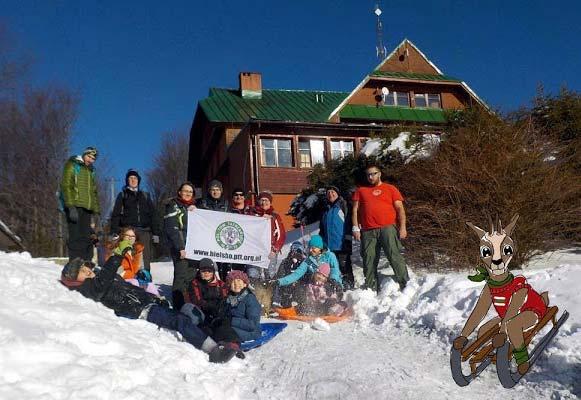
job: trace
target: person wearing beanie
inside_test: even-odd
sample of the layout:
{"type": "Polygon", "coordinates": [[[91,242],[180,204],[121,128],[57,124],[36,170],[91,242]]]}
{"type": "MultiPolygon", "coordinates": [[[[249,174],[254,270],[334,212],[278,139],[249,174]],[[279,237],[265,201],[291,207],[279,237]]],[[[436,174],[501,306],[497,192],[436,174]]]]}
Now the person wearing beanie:
{"type": "MultiPolygon", "coordinates": [[[[229,212],[231,213],[243,215],[255,215],[255,211],[253,207],[247,204],[244,192],[242,188],[237,187],[232,190],[231,201],[229,207],[229,212]]],[[[240,270],[246,272],[247,268],[246,264],[228,263],[220,263],[219,274],[220,272],[220,277],[225,278],[230,270],[240,270]]]]}
{"type": "Polygon", "coordinates": [[[255,210],[250,205],[246,203],[246,200],[244,192],[241,188],[235,188],[232,191],[230,208],[230,212],[233,213],[245,215],[255,215],[255,210]]]}
{"type": "Polygon", "coordinates": [[[228,293],[228,288],[224,282],[220,280],[216,273],[216,266],[213,260],[208,258],[204,258],[199,261],[199,269],[197,274],[188,287],[185,296],[185,303],[190,303],[201,309],[204,314],[204,319],[211,321],[217,317],[220,311],[222,305],[228,293]]]}
{"type": "Polygon", "coordinates": [[[342,301],[343,295],[343,291],[341,285],[330,277],[331,266],[327,263],[323,262],[312,276],[311,280],[306,286],[304,300],[298,303],[297,310],[299,314],[320,316],[329,315],[341,315],[348,306],[342,301]]]}
{"type": "Polygon", "coordinates": [[[112,236],[114,241],[118,237],[122,229],[126,227],[132,227],[137,235],[137,240],[143,247],[143,263],[145,270],[150,271],[150,267],[152,255],[152,243],[159,243],[160,229],[159,217],[150,195],[147,192],[140,189],[141,177],[137,170],[133,169],[129,169],[126,174],[124,187],[117,197],[111,215],[110,226],[112,236]]]}
{"type": "Polygon", "coordinates": [[[326,193],[327,205],[320,218],[319,231],[321,236],[329,248],[337,257],[343,281],[346,288],[354,288],[354,278],[351,259],[352,249],[352,221],[350,208],[347,203],[343,198],[339,189],[332,185],[327,188],[326,193]]]}
{"type": "Polygon", "coordinates": [[[82,154],[68,159],[64,166],[62,179],[60,185],[60,197],[66,218],[68,230],[68,239],[67,244],[70,261],[78,257],[85,259],[92,259],[94,242],[92,236],[94,232],[91,227],[93,216],[100,212],[94,164],[98,154],[97,149],[93,147],[87,147],[82,154]]]}
{"type": "MultiPolygon", "coordinates": [[[[303,244],[299,241],[296,241],[291,244],[288,254],[282,261],[277,272],[275,279],[279,279],[292,273],[297,269],[304,260],[306,256],[303,244]]],[[[278,285],[274,285],[273,290],[272,303],[273,307],[279,307],[286,308],[291,307],[293,301],[297,301],[301,295],[300,291],[301,287],[300,283],[298,281],[288,285],[279,287],[278,285]]]]}
{"type": "Polygon", "coordinates": [[[263,191],[258,195],[255,210],[255,215],[264,217],[271,220],[271,251],[269,255],[270,262],[267,271],[267,276],[264,276],[264,270],[259,268],[249,268],[248,272],[253,279],[272,279],[276,274],[278,270],[278,257],[285,242],[286,238],[286,230],[281,217],[275,210],[272,205],[273,197],[271,193],[267,191],[263,191]]]}
{"type": "Polygon", "coordinates": [[[146,291],[123,280],[116,272],[120,266],[122,259],[121,255],[114,254],[105,263],[103,267],[99,272],[95,273],[84,260],[78,258],[71,261],[64,266],[61,276],[61,283],[71,290],[77,291],[85,297],[100,303],[114,311],[116,315],[131,319],[144,319],[162,328],[177,330],[188,343],[208,354],[210,362],[221,363],[227,362],[234,357],[236,351],[218,343],[214,339],[193,323],[189,316],[170,308],[166,301],[146,291]]]}
{"type": "Polygon", "coordinates": [[[236,352],[236,356],[240,358],[245,358],[244,354],[240,349],[240,343],[244,341],[257,339],[261,337],[262,332],[260,324],[260,306],[256,298],[252,292],[248,287],[248,277],[243,271],[233,270],[228,275],[226,281],[227,297],[223,301],[221,305],[219,314],[213,317],[206,315],[201,327],[205,332],[226,348],[231,349],[236,352]]]}
{"type": "Polygon", "coordinates": [[[261,312],[261,307],[255,295],[248,287],[249,279],[245,272],[234,270],[227,275],[226,283],[229,292],[224,304],[223,310],[220,317],[216,318],[211,324],[213,336],[219,340],[223,340],[231,343],[235,346],[241,342],[261,338],[261,332],[260,320],[261,312]]]}
{"type": "Polygon", "coordinates": [[[283,287],[294,283],[300,280],[302,282],[308,282],[321,265],[325,263],[330,266],[330,278],[337,282],[342,287],[343,284],[337,258],[334,253],[327,249],[321,236],[317,235],[313,235],[309,241],[309,255],[299,266],[296,270],[289,274],[272,282],[274,284],[280,287],[283,287]]]}
{"type": "Polygon", "coordinates": [[[198,208],[215,211],[225,212],[229,212],[229,203],[224,197],[224,192],[222,183],[218,180],[214,179],[209,182],[207,189],[207,194],[198,201],[196,205],[198,208]]]}
{"type": "MultiPolygon", "coordinates": [[[[196,206],[201,209],[222,212],[230,212],[230,206],[229,202],[225,197],[222,183],[218,179],[213,179],[208,183],[207,190],[207,194],[196,202],[196,206]]],[[[218,270],[222,279],[230,269],[229,263],[218,263],[218,270]]]]}

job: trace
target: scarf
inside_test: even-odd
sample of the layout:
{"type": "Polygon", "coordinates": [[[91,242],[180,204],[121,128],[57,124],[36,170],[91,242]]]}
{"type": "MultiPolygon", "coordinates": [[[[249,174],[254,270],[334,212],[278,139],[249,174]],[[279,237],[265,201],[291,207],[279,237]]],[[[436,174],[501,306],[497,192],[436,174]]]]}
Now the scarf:
{"type": "Polygon", "coordinates": [[[188,201],[185,200],[180,197],[177,197],[176,200],[179,203],[187,207],[194,204],[194,199],[192,196],[192,199],[188,201]]]}
{"type": "Polygon", "coordinates": [[[502,281],[496,281],[490,278],[489,274],[486,268],[478,265],[477,269],[477,273],[473,275],[468,275],[468,279],[473,282],[481,282],[486,280],[487,284],[492,287],[500,287],[510,282],[514,279],[514,275],[511,273],[508,274],[507,278],[502,281]]]}
{"type": "Polygon", "coordinates": [[[226,301],[231,307],[235,307],[239,304],[242,299],[248,295],[248,289],[246,288],[239,292],[241,293],[235,294],[231,292],[230,293],[227,298],[226,301]]]}

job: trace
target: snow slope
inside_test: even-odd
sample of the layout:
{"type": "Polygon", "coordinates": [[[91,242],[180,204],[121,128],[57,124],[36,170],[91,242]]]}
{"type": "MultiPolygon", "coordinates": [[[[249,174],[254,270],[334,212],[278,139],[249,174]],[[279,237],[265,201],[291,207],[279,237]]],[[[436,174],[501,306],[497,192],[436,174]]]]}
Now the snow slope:
{"type": "MultiPolygon", "coordinates": [[[[549,290],[551,302],[570,312],[571,316],[547,351],[521,383],[511,390],[503,389],[498,382],[493,365],[468,387],[460,388],[454,384],[449,371],[449,343],[458,333],[471,310],[482,286],[467,280],[465,273],[439,274],[412,274],[412,280],[402,295],[388,276],[379,295],[359,290],[349,292],[348,300],[354,307],[355,315],[352,321],[331,325],[329,330],[315,330],[309,324],[294,322],[269,344],[248,353],[246,360],[235,359],[227,365],[214,365],[207,362],[207,356],[179,339],[176,335],[146,322],[117,318],[112,311],[67,289],[57,282],[61,267],[47,260],[31,258],[27,253],[0,253],[0,375],[0,399],[318,399],[489,399],[496,396],[514,399],[576,398],[581,395],[581,319],[578,314],[581,304],[578,283],[581,279],[581,253],[570,252],[539,258],[525,274],[538,291],[549,290]]],[[[153,265],[153,278],[167,290],[172,278],[172,263],[157,263],[153,265]]]]}

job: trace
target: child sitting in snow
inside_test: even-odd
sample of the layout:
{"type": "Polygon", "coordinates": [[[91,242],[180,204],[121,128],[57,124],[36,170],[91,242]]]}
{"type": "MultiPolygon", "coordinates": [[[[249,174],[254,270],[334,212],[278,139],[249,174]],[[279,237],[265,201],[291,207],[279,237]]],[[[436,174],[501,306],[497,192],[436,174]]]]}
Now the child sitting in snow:
{"type": "MultiPolygon", "coordinates": [[[[294,272],[305,259],[305,254],[303,245],[298,241],[296,241],[291,244],[289,252],[286,258],[281,262],[276,278],[281,278],[294,272]]],[[[278,287],[274,287],[273,306],[278,306],[284,308],[292,307],[292,300],[297,301],[298,292],[297,292],[299,284],[297,281],[286,286],[278,287]]]]}
{"type": "Polygon", "coordinates": [[[131,227],[124,227],[121,231],[119,239],[114,245],[113,254],[121,255],[122,251],[130,247],[124,254],[121,265],[118,270],[118,274],[122,276],[126,281],[136,286],[140,286],[148,292],[159,297],[159,292],[155,284],[151,283],[151,274],[142,268],[142,257],[144,246],[136,241],[136,235],[135,230],[131,227]]]}
{"type": "MultiPolygon", "coordinates": [[[[207,320],[203,329],[218,341],[222,342],[226,347],[238,350],[241,342],[257,339],[261,337],[261,328],[260,323],[261,307],[253,292],[248,288],[249,280],[247,275],[243,271],[235,270],[231,270],[227,277],[226,284],[229,289],[229,293],[223,304],[220,315],[211,321],[207,320]]],[[[241,352],[236,355],[240,356],[241,352]]]]}
{"type": "Polygon", "coordinates": [[[313,235],[309,242],[309,251],[310,255],[291,273],[281,278],[271,281],[272,286],[284,287],[292,284],[298,282],[297,289],[300,292],[304,292],[305,286],[311,281],[312,277],[317,271],[322,264],[326,263],[330,268],[329,276],[342,288],[342,280],[338,262],[335,254],[327,249],[321,236],[313,235]]]}
{"type": "Polygon", "coordinates": [[[198,273],[189,286],[185,294],[185,298],[186,304],[191,303],[196,306],[202,311],[204,316],[210,321],[216,318],[219,314],[223,302],[226,298],[229,290],[225,283],[219,279],[216,273],[216,267],[214,261],[208,258],[204,258],[200,260],[198,273]]]}
{"type": "Polygon", "coordinates": [[[313,315],[319,316],[326,315],[333,315],[338,316],[342,314],[347,307],[346,303],[342,301],[343,291],[340,284],[334,280],[329,278],[330,270],[329,264],[323,263],[313,275],[310,283],[307,283],[303,302],[299,303],[297,310],[300,314],[313,315]]]}

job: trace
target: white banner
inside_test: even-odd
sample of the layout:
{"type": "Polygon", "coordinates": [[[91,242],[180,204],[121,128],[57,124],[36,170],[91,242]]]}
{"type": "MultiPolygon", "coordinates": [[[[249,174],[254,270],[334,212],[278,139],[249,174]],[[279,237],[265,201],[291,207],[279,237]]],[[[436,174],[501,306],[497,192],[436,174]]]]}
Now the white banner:
{"type": "Polygon", "coordinates": [[[186,255],[187,259],[199,260],[203,258],[210,258],[217,262],[227,262],[253,265],[264,268],[268,267],[269,261],[268,256],[271,249],[271,222],[267,218],[197,209],[188,212],[188,221],[186,245],[186,255]]]}

